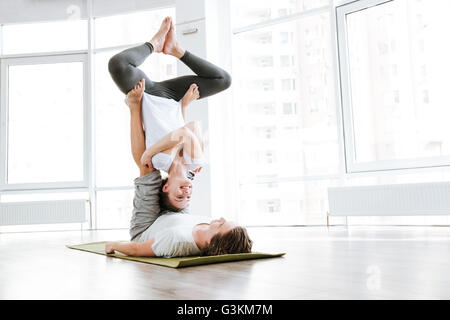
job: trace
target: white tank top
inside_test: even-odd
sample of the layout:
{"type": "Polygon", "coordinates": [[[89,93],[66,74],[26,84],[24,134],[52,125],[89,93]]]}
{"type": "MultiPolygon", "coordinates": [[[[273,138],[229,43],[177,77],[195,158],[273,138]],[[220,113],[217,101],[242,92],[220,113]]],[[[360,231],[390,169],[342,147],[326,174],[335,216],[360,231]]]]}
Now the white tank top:
{"type": "MultiPolygon", "coordinates": [[[[185,125],[184,119],[182,113],[182,109],[181,100],[177,102],[173,99],[171,99],[155,96],[144,92],[142,100],[142,113],[145,131],[145,142],[147,148],[157,142],[167,134],[185,125]]],[[[174,156],[164,153],[159,153],[153,156],[152,160],[153,168],[167,172],[168,172],[173,162],[174,156]]],[[[204,162],[204,158],[192,158],[186,154],[188,152],[183,152],[184,161],[188,168],[188,170],[194,170],[201,166],[204,162]]]]}

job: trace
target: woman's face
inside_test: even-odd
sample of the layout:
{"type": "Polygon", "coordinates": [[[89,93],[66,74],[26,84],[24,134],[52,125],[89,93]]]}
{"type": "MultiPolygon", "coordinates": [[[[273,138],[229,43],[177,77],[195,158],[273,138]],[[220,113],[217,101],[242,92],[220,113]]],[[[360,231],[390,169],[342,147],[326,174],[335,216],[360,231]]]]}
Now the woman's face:
{"type": "Polygon", "coordinates": [[[191,180],[184,176],[170,176],[167,181],[163,188],[163,192],[167,192],[170,203],[177,208],[182,209],[186,208],[189,205],[193,188],[193,184],[192,184],[191,180]]]}
{"type": "Polygon", "coordinates": [[[208,227],[208,230],[209,240],[214,236],[217,234],[224,234],[232,230],[232,229],[236,227],[235,223],[230,221],[225,220],[222,216],[220,219],[216,219],[211,221],[208,227]]]}

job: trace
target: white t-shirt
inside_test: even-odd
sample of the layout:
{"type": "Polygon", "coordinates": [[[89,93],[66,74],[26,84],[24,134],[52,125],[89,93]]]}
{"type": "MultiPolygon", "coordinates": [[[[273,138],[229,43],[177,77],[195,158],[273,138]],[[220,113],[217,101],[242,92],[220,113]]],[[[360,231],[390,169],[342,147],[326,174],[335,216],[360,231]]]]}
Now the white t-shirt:
{"type": "Polygon", "coordinates": [[[143,242],[151,239],[155,239],[152,249],[156,256],[165,257],[190,256],[200,254],[200,250],[196,244],[192,233],[194,226],[200,223],[208,223],[211,221],[211,217],[203,216],[197,216],[188,214],[169,212],[158,217],[152,225],[142,233],[139,239],[139,242],[143,242]]]}
{"type": "MultiPolygon", "coordinates": [[[[147,148],[155,143],[169,133],[185,125],[185,122],[182,113],[182,107],[181,100],[177,102],[173,99],[166,98],[152,95],[144,92],[142,100],[142,113],[144,125],[146,131],[145,138],[145,142],[147,148]]],[[[164,153],[159,153],[153,156],[152,161],[153,167],[158,170],[162,170],[168,172],[174,159],[174,156],[164,153]]],[[[203,165],[205,160],[202,158],[195,159],[190,157],[187,152],[183,152],[184,161],[188,168],[188,170],[194,170],[203,165]]]]}

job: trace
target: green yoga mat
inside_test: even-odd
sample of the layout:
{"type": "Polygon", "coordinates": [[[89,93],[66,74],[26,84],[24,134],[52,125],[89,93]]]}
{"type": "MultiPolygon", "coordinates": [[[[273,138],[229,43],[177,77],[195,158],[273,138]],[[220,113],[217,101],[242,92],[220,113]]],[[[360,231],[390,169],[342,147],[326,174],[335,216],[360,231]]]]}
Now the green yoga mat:
{"type": "Polygon", "coordinates": [[[135,261],[175,268],[194,266],[201,265],[236,261],[265,258],[270,258],[283,256],[286,253],[271,253],[273,254],[255,252],[251,253],[219,255],[215,256],[195,256],[171,258],[153,257],[140,257],[128,256],[120,253],[112,254],[105,254],[105,241],[102,242],[97,242],[74,245],[65,245],[69,248],[118,258],[135,261]]]}

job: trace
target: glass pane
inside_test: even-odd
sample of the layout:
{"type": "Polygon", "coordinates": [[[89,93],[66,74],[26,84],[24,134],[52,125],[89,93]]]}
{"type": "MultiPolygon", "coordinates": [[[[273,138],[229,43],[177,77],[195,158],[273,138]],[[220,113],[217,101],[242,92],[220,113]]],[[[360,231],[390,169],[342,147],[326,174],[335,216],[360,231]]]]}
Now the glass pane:
{"type": "Polygon", "coordinates": [[[322,14],[253,31],[240,33],[235,36],[233,46],[240,49],[233,52],[234,103],[238,133],[239,175],[241,180],[316,175],[337,173],[339,161],[338,152],[336,109],[334,95],[329,14],[322,14]]]}
{"type": "Polygon", "coordinates": [[[152,40],[150,39],[154,34],[160,28],[163,18],[167,16],[171,16],[175,22],[175,8],[163,8],[165,9],[154,10],[108,17],[96,18],[95,21],[95,47],[98,48],[110,47],[122,45],[139,43],[152,40]]]}
{"type": "MultiPolygon", "coordinates": [[[[95,55],[95,83],[96,123],[96,158],[97,186],[116,186],[133,185],[133,179],[137,177],[139,173],[138,168],[133,159],[131,152],[129,111],[128,107],[124,102],[125,95],[121,92],[113,81],[108,71],[108,61],[118,51],[100,53],[95,55]]],[[[139,67],[152,79],[158,81],[176,76],[176,62],[175,58],[161,54],[153,54],[139,67]]]]}
{"type": "Polygon", "coordinates": [[[275,1],[271,0],[247,0],[243,1],[239,0],[232,0],[231,5],[232,15],[231,13],[233,27],[235,28],[262,22],[313,9],[325,6],[330,4],[330,0],[279,0],[275,1]]]}
{"type": "Polygon", "coordinates": [[[101,191],[97,192],[97,228],[101,229],[114,228],[129,228],[132,215],[133,204],[134,190],[120,190],[116,191],[101,191]]]}
{"type": "Polygon", "coordinates": [[[355,146],[356,162],[366,162],[382,160],[404,159],[450,155],[450,127],[448,126],[450,94],[446,84],[450,70],[450,43],[437,36],[450,28],[450,22],[446,15],[450,8],[450,1],[439,0],[431,2],[419,1],[397,0],[352,13],[347,15],[348,45],[353,123],[355,146]]]}
{"type": "Polygon", "coordinates": [[[83,142],[84,138],[83,125],[83,62],[70,62],[68,63],[57,63],[9,66],[9,85],[8,158],[7,183],[35,183],[83,180],[83,142]]]}
{"type": "Polygon", "coordinates": [[[63,51],[70,50],[78,50],[87,49],[87,40],[88,32],[86,20],[65,20],[65,21],[37,23],[10,25],[6,25],[2,27],[3,35],[3,54],[13,54],[37,52],[63,51]]]}
{"type": "Polygon", "coordinates": [[[253,225],[322,225],[326,224],[326,214],[328,210],[328,200],[327,193],[328,187],[332,187],[337,185],[337,181],[333,180],[322,180],[318,181],[305,181],[274,183],[256,184],[243,185],[240,189],[240,223],[244,224],[253,225]]]}

